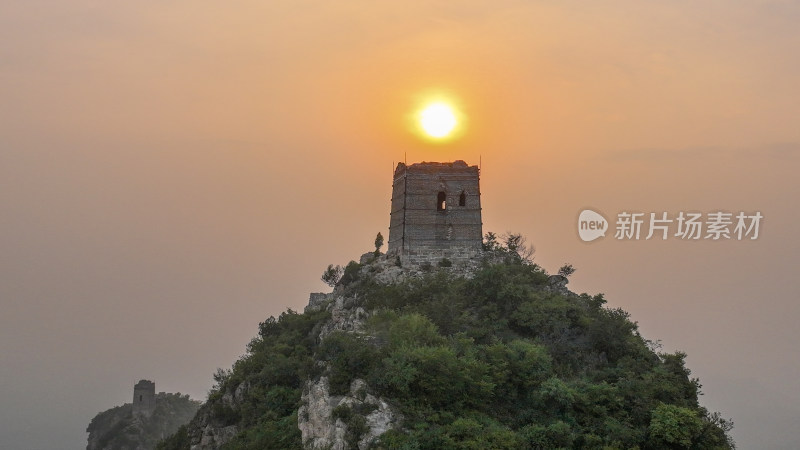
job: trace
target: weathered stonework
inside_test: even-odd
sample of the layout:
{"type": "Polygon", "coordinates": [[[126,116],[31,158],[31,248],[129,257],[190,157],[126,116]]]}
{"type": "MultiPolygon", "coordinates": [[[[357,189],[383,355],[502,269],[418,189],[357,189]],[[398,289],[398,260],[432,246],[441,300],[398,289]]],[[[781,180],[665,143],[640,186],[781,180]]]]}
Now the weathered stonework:
{"type": "Polygon", "coordinates": [[[437,262],[444,258],[454,261],[474,258],[482,252],[482,229],[479,178],[479,167],[469,166],[462,160],[449,163],[423,162],[407,166],[403,163],[399,163],[394,173],[389,238],[387,255],[400,257],[403,263],[420,264],[437,262]]]}
{"type": "Polygon", "coordinates": [[[147,380],[140,380],[134,387],[132,410],[134,415],[150,416],[155,408],[155,386],[154,382],[147,380]]]}

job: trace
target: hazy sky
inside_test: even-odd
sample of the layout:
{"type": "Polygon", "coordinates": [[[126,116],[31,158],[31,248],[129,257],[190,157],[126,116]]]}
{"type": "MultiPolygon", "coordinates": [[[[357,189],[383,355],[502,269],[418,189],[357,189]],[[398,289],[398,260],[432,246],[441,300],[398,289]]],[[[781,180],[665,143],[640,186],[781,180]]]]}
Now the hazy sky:
{"type": "Polygon", "coordinates": [[[735,420],[734,436],[741,448],[790,449],[800,448],[800,350],[800,299],[795,289],[800,155],[800,3],[792,1],[544,1],[488,2],[156,1],[119,2],[25,0],[0,2],[0,449],[57,449],[86,447],[86,426],[96,413],[130,400],[133,384],[142,377],[155,380],[158,391],[183,392],[204,400],[216,367],[229,367],[256,333],[259,322],[288,308],[303,309],[309,292],[326,290],[318,278],[328,263],[343,264],[370,249],[376,232],[388,233],[392,164],[398,161],[482,161],[483,230],[523,232],[536,247],[536,261],[552,272],[566,261],[578,268],[569,286],[578,292],[605,293],[611,306],[629,310],[645,338],[661,340],[665,350],[688,352],[688,365],[703,384],[702,404],[735,420]],[[752,241],[579,241],[576,231],[577,213],[586,206],[604,212],[759,211],[764,215],[759,239],[752,241]],[[408,129],[408,114],[431,92],[447,92],[469,118],[462,139],[439,147],[419,140],[408,129]]]}

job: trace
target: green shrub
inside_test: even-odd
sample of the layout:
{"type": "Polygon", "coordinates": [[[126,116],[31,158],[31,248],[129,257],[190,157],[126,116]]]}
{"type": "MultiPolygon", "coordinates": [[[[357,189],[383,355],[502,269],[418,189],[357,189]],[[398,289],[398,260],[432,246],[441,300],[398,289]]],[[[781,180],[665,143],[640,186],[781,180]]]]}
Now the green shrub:
{"type": "Polygon", "coordinates": [[[673,405],[661,404],[653,411],[651,421],[648,429],[650,442],[653,447],[671,447],[676,446],[682,448],[690,448],[693,442],[699,435],[703,425],[698,415],[697,411],[673,405]]]}
{"type": "Polygon", "coordinates": [[[348,404],[340,404],[332,410],[332,417],[334,420],[339,419],[346,423],[350,418],[352,416],[353,412],[351,408],[348,404]]]}
{"type": "MultiPolygon", "coordinates": [[[[624,310],[606,308],[603,295],[561,295],[546,290],[548,275],[537,265],[519,258],[510,262],[487,262],[468,280],[449,270],[437,270],[387,286],[360,274],[360,265],[352,261],[345,269],[340,284],[348,284],[347,301],[373,312],[363,333],[333,332],[317,343],[321,326],[330,316],[326,311],[301,314],[290,311],[259,324],[259,336],[250,343],[247,354],[234,364],[233,371],[220,371],[211,404],[221,404],[220,397],[247,381],[249,387],[239,410],[229,411],[218,405],[211,409],[226,422],[237,421],[241,431],[229,448],[301,448],[296,416],[304,381],[327,375],[332,396],[348,393],[354,378],[365,379],[371,393],[388,401],[403,417],[403,429],[390,431],[381,436],[378,448],[428,449],[451,448],[595,448],[731,448],[730,423],[698,406],[698,385],[685,366],[685,354],[655,354],[624,310]]],[[[338,406],[332,414],[347,425],[346,441],[353,447],[363,436],[371,406],[338,406]]],[[[509,243],[517,252],[524,243],[508,240],[504,247],[495,240],[486,245],[508,249],[509,243]]],[[[364,389],[355,396],[366,398],[364,389]]]]}
{"type": "Polygon", "coordinates": [[[318,350],[318,358],[329,364],[328,378],[331,395],[342,395],[349,392],[352,380],[356,378],[364,378],[379,361],[379,350],[371,345],[364,343],[356,334],[344,332],[334,332],[324,339],[318,350]]]}
{"type": "Polygon", "coordinates": [[[342,286],[347,286],[360,279],[360,272],[362,265],[354,261],[350,261],[345,268],[339,282],[342,286]]]}

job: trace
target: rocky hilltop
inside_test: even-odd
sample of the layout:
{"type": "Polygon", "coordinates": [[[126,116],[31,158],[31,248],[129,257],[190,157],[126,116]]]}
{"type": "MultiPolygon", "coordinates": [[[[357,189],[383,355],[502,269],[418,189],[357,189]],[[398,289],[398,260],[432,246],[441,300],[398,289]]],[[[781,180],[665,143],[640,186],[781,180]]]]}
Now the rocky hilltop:
{"type": "Polygon", "coordinates": [[[566,289],[567,277],[548,274],[528,257],[523,248],[488,241],[482,256],[473,259],[403,266],[399,258],[369,253],[334,276],[332,293],[313,294],[304,313],[289,311],[260,323],[258,335],[247,346],[247,353],[228,370],[217,371],[214,388],[192,421],[158,446],[162,449],[329,449],[556,448],[725,449],[734,447],[727,433],[732,423],[698,405],[699,381],[690,377],[682,353],[659,353],[656,345],[642,337],[626,312],[606,307],[603,295],[576,294],[566,289]]]}
{"type": "Polygon", "coordinates": [[[93,418],[87,429],[89,434],[87,450],[152,450],[160,440],[175,433],[183,425],[187,424],[197,412],[201,402],[191,400],[188,395],[174,394],[162,392],[154,395],[155,404],[153,409],[146,414],[134,414],[133,405],[129,403],[115,407],[100,413],[93,418]]]}

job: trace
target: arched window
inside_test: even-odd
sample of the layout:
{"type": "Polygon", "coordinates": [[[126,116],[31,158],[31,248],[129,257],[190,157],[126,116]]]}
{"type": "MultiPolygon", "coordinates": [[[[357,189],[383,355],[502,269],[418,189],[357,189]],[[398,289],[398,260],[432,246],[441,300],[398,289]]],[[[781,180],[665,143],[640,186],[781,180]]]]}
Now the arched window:
{"type": "Polygon", "coordinates": [[[462,191],[459,198],[459,206],[463,207],[464,206],[466,205],[466,195],[464,191],[462,191]]]}
{"type": "Polygon", "coordinates": [[[446,193],[442,191],[441,190],[438,194],[437,199],[437,210],[440,211],[445,211],[446,209],[446,193]]]}

